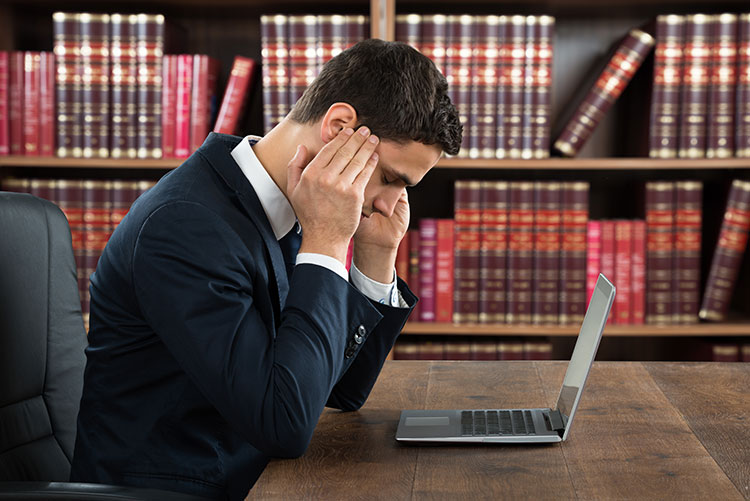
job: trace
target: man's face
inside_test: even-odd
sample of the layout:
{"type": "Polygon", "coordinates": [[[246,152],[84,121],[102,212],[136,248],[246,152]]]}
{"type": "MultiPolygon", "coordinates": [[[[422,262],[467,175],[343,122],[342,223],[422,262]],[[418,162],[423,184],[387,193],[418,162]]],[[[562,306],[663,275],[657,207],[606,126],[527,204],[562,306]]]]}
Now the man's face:
{"type": "Polygon", "coordinates": [[[368,217],[374,213],[379,213],[384,216],[390,217],[405,187],[416,185],[439,160],[442,149],[437,145],[426,145],[412,140],[404,144],[388,140],[382,140],[376,149],[379,156],[379,161],[365,190],[365,200],[362,212],[368,217]]]}

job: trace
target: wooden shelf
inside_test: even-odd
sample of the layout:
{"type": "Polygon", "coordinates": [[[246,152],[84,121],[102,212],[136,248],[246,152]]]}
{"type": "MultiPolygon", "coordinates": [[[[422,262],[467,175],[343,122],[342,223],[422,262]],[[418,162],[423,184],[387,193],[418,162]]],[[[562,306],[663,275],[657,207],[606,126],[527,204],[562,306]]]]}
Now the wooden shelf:
{"type": "Polygon", "coordinates": [[[185,159],[123,159],[101,158],[69,158],[47,157],[19,156],[0,156],[0,167],[32,167],[55,168],[127,169],[172,169],[180,165],[185,159]]]}
{"type": "Polygon", "coordinates": [[[635,157],[626,158],[555,158],[526,160],[520,159],[483,159],[441,158],[436,167],[441,168],[466,169],[515,169],[583,170],[660,170],[721,169],[750,169],[750,158],[706,159],[658,159],[635,157]]]}
{"type": "MultiPolygon", "coordinates": [[[[579,325],[563,326],[518,325],[490,324],[466,324],[407,322],[401,334],[428,335],[460,335],[483,336],[544,336],[551,337],[576,336],[579,331],[579,325]]],[[[697,324],[660,326],[650,325],[608,325],[603,332],[607,336],[630,337],[685,337],[700,336],[704,337],[725,336],[750,336],[750,323],[701,323],[697,324]]]]}

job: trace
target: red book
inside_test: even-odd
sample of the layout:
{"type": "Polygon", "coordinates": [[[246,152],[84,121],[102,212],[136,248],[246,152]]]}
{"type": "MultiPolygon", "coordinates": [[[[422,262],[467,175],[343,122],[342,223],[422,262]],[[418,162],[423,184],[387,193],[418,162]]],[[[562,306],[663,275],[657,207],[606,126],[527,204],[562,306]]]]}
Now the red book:
{"type": "Polygon", "coordinates": [[[97,14],[81,13],[78,17],[78,42],[80,50],[79,58],[81,74],[81,106],[80,125],[82,156],[86,158],[109,158],[109,135],[110,116],[109,101],[110,97],[109,90],[110,69],[109,68],[110,18],[109,14],[97,14]]]}
{"type": "Polygon", "coordinates": [[[419,263],[419,286],[421,296],[420,321],[425,322],[434,322],[436,313],[436,290],[435,286],[436,274],[437,242],[437,220],[432,218],[426,218],[419,221],[419,238],[420,242],[419,263]]]}
{"type": "Polygon", "coordinates": [[[631,306],[631,324],[638,325],[644,324],[645,319],[646,255],[646,224],[644,220],[633,220],[631,271],[631,295],[632,299],[631,306]]]}
{"type": "Polygon", "coordinates": [[[437,239],[435,281],[436,303],[436,308],[435,321],[440,322],[452,322],[453,314],[453,293],[454,261],[454,221],[451,219],[437,219],[437,239]]]}
{"type": "Polygon", "coordinates": [[[672,294],[672,280],[674,249],[674,182],[647,182],[646,187],[646,209],[647,241],[646,267],[647,271],[646,284],[646,324],[670,324],[672,320],[673,301],[672,294]]]}
{"type": "Polygon", "coordinates": [[[164,16],[159,14],[138,14],[136,27],[138,76],[137,85],[137,158],[162,158],[161,120],[162,62],[164,52],[165,36],[164,16]]]}
{"type": "Polygon", "coordinates": [[[640,30],[635,29],[630,31],[620,43],[605,67],[572,116],[567,122],[562,132],[555,142],[553,147],[564,156],[572,157],[577,154],[589,138],[600,121],[628,84],[655,43],[654,38],[650,35],[640,30]]]}
{"type": "Polygon", "coordinates": [[[175,140],[174,149],[175,157],[180,158],[186,158],[191,154],[190,143],[190,128],[191,106],[192,83],[193,73],[193,55],[177,55],[177,74],[176,93],[175,116],[175,140]]]}
{"type": "Polygon", "coordinates": [[[10,53],[9,74],[9,123],[10,155],[24,155],[24,93],[24,52],[15,51],[10,53]]]}
{"type": "Polygon", "coordinates": [[[736,104],[737,119],[736,126],[736,141],[735,148],[737,157],[742,157],[746,158],[750,157],[750,13],[745,13],[740,15],[739,19],[738,42],[738,64],[737,68],[738,74],[737,81],[736,104]]]}
{"type": "MultiPolygon", "coordinates": [[[[608,279],[614,282],[615,272],[616,240],[615,222],[612,220],[603,220],[601,223],[601,249],[600,272],[605,275],[608,279]]],[[[614,323],[614,315],[610,315],[608,319],[608,323],[614,323]]]]}
{"type": "Polygon", "coordinates": [[[735,98],[737,79],[737,31],[738,15],[725,13],[714,16],[712,42],[710,48],[710,61],[708,94],[707,141],[706,158],[728,158],[734,155],[735,143],[735,98]]]}
{"type": "Polygon", "coordinates": [[[674,252],[673,267],[673,323],[685,324],[698,322],[698,314],[700,303],[701,240],[702,234],[702,181],[676,181],[675,186],[674,252]]]}
{"type": "Polygon", "coordinates": [[[561,184],[557,182],[534,182],[534,239],[532,272],[533,276],[532,324],[558,325],[559,315],[560,240],[561,222],[561,184]]]}
{"type": "Polygon", "coordinates": [[[407,231],[399,244],[395,263],[397,276],[403,280],[408,282],[409,274],[409,239],[413,231],[407,231]]]}
{"type": "Polygon", "coordinates": [[[281,15],[262,15],[261,20],[261,48],[263,67],[263,106],[264,128],[265,132],[269,131],[285,117],[291,108],[288,97],[289,71],[289,44],[287,16],[281,15]]]}
{"type": "Polygon", "coordinates": [[[40,103],[39,107],[40,117],[40,146],[39,155],[47,157],[54,156],[55,152],[55,125],[56,121],[55,104],[55,57],[53,52],[42,52],[40,64],[40,103]]]}
{"type": "Polygon", "coordinates": [[[712,16],[701,14],[695,14],[686,16],[683,83],[680,106],[681,113],[679,147],[678,153],[680,158],[701,158],[705,156],[706,150],[706,130],[708,103],[709,73],[712,16]]]}
{"type": "Polygon", "coordinates": [[[9,53],[6,51],[0,51],[0,156],[6,155],[10,155],[9,120],[9,111],[8,107],[9,103],[9,53]]]}
{"type": "Polygon", "coordinates": [[[480,239],[481,199],[481,183],[477,181],[456,180],[454,186],[454,237],[455,241],[454,250],[454,309],[453,322],[458,323],[477,323],[479,315],[479,261],[480,239]]]}
{"type": "MultiPolygon", "coordinates": [[[[110,18],[110,94],[112,108],[110,112],[110,136],[109,140],[110,156],[114,158],[137,158],[137,116],[136,108],[138,85],[138,74],[137,41],[136,30],[138,19],[136,15],[128,15],[112,14],[110,18]]],[[[175,110],[173,102],[171,111],[175,110]]]]}
{"type": "Polygon", "coordinates": [[[211,103],[216,101],[216,84],[220,67],[219,61],[206,55],[193,55],[193,69],[190,124],[190,152],[194,151],[202,145],[211,129],[212,111],[211,103]]]}
{"type": "Polygon", "coordinates": [[[509,185],[507,181],[481,181],[481,216],[479,270],[480,277],[479,294],[479,323],[505,323],[507,293],[506,266],[507,253],[508,201],[509,185]]]}
{"type": "Polygon", "coordinates": [[[57,142],[56,157],[82,157],[81,129],[82,115],[81,84],[82,70],[80,57],[79,30],[79,13],[72,13],[54,12],[53,17],[54,43],[54,52],[56,56],[56,114],[57,142]]]}
{"type": "Polygon", "coordinates": [[[473,35],[474,23],[474,16],[466,15],[448,15],[448,41],[445,71],[445,76],[448,83],[448,94],[457,110],[464,129],[467,133],[462,136],[461,148],[457,155],[460,158],[469,156],[469,137],[471,133],[472,126],[469,122],[471,105],[471,68],[474,39],[473,35]]]}
{"type": "MultiPolygon", "coordinates": [[[[419,297],[420,293],[420,286],[419,279],[420,273],[419,264],[420,242],[419,229],[412,229],[408,231],[409,235],[409,268],[408,283],[411,290],[415,296],[419,297]]],[[[410,316],[414,321],[418,321],[420,318],[420,312],[421,306],[420,301],[414,307],[410,316]]]]}
{"type": "Polygon", "coordinates": [[[590,301],[598,276],[601,271],[601,255],[602,241],[601,237],[602,225],[602,221],[588,221],[587,226],[587,235],[586,284],[586,305],[590,301]]]}
{"type": "Polygon", "coordinates": [[[26,156],[38,156],[40,149],[40,72],[41,56],[39,52],[24,52],[24,73],[23,82],[24,86],[23,99],[23,151],[26,156]]]}
{"type": "Polygon", "coordinates": [[[177,82],[177,55],[166,55],[163,57],[162,70],[162,151],[163,158],[175,158],[176,122],[177,82]]]}
{"type": "Polygon", "coordinates": [[[677,15],[658,15],[656,22],[656,42],[652,91],[649,134],[649,156],[653,158],[676,158],[678,153],[680,116],[679,111],[683,64],[684,31],[685,27],[685,16],[677,15]]]}
{"type": "Polygon", "coordinates": [[[578,324],[582,322],[587,303],[587,237],[589,186],[589,182],[562,182],[561,209],[561,247],[559,257],[560,278],[559,321],[560,325],[578,324]]]}
{"type": "Polygon", "coordinates": [[[522,324],[532,323],[533,265],[534,237],[534,182],[511,182],[509,189],[508,259],[507,263],[508,269],[506,319],[507,323],[522,324]]]}
{"type": "Polygon", "coordinates": [[[233,64],[213,131],[216,132],[230,134],[236,134],[239,120],[243,113],[255,71],[256,65],[255,60],[240,56],[235,56],[233,64]]]}
{"type": "Polygon", "coordinates": [[[718,241],[715,248],[699,314],[700,318],[705,320],[720,321],[725,320],[730,304],[732,295],[737,279],[741,262],[747,245],[748,233],[750,229],[750,181],[734,180],[730,190],[718,241]]]}
{"type": "Polygon", "coordinates": [[[614,281],[617,285],[617,295],[615,301],[613,315],[613,323],[618,324],[632,324],[632,318],[632,238],[633,226],[632,221],[624,220],[617,220],[615,223],[615,270],[614,281]]]}
{"type": "Polygon", "coordinates": [[[502,110],[498,110],[499,115],[497,120],[498,128],[498,134],[496,138],[496,146],[501,151],[496,151],[497,158],[521,158],[521,124],[523,112],[524,71],[525,57],[525,29],[526,21],[525,16],[511,16],[508,20],[504,35],[502,54],[498,101],[498,108],[500,108],[500,100],[502,95],[502,110]]]}

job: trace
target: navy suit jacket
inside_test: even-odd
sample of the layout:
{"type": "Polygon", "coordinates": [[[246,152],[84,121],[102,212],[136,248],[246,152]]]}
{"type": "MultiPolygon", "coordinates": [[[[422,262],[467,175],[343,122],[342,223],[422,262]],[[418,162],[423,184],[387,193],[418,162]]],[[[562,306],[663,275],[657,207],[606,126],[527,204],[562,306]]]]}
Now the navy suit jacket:
{"type": "MultiPolygon", "coordinates": [[[[352,411],[363,405],[411,308],[394,308],[371,301],[333,271],[311,264],[298,265],[289,282],[282,253],[256,194],[229,153],[242,138],[212,133],[200,149],[135,202],[112,236],[92,276],[89,343],[71,480],[153,487],[219,498],[242,499],[261,473],[270,457],[297,457],[305,451],[324,405],[352,411]]],[[[401,295],[413,307],[416,299],[399,279],[401,295]]]]}

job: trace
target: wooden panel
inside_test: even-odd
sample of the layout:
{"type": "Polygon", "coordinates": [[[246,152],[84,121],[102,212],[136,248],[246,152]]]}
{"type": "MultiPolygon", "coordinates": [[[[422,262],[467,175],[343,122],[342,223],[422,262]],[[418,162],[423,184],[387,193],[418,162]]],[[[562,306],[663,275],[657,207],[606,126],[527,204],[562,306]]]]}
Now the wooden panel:
{"type": "Polygon", "coordinates": [[[750,386],[750,364],[683,364],[645,363],[644,365],[662,392],[679,411],[692,431],[738,489],[746,498],[750,500],[750,403],[748,398],[750,386]]]}
{"type": "MultiPolygon", "coordinates": [[[[578,498],[585,499],[643,499],[657,497],[661,499],[738,499],[742,498],[728,477],[706,452],[702,444],[693,434],[689,425],[662,392],[641,363],[596,363],[593,368],[567,442],[563,444],[562,451],[578,498]]],[[[564,364],[535,363],[546,386],[547,398],[555,398],[564,372],[564,364]]]]}

